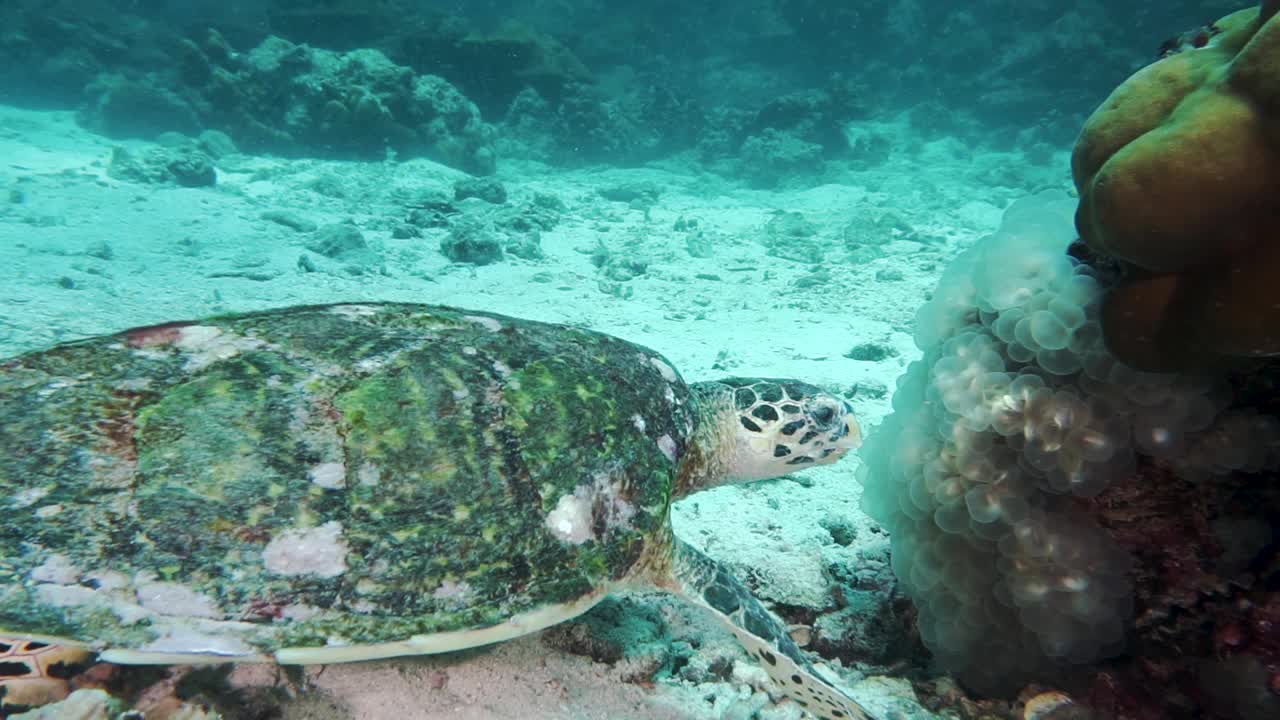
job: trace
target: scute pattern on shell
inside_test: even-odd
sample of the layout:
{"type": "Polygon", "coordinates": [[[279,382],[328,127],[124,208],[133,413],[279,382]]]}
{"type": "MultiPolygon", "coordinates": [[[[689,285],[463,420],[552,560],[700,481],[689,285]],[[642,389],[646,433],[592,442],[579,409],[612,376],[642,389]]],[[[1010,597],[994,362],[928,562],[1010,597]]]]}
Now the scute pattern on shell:
{"type": "Polygon", "coordinates": [[[666,449],[683,455],[695,418],[685,384],[662,376],[653,351],[599,333],[448,308],[399,304],[306,307],[161,326],[72,343],[0,363],[0,630],[79,639],[101,647],[267,653],[282,647],[395,641],[412,635],[489,625],[542,606],[572,601],[629,572],[649,539],[665,535],[675,464],[666,449]],[[568,542],[547,530],[548,515],[575,493],[590,524],[585,542],[568,542]]]}

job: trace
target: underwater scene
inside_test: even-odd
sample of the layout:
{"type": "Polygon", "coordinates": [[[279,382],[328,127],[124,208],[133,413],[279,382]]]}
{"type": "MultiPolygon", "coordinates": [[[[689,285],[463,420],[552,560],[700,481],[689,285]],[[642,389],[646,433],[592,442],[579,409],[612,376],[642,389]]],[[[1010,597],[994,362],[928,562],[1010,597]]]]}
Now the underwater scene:
{"type": "Polygon", "coordinates": [[[1277,720],[1280,708],[1280,1],[762,0],[711,2],[568,0],[6,0],[0,7],[0,720],[1277,720]]]}

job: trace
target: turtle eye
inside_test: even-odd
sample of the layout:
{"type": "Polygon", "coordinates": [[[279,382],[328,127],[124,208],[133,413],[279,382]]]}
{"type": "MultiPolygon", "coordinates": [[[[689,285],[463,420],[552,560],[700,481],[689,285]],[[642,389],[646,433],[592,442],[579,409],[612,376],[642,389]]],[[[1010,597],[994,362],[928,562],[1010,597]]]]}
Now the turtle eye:
{"type": "Polygon", "coordinates": [[[813,410],[811,414],[814,420],[820,425],[825,426],[831,423],[834,418],[834,409],[829,405],[824,405],[813,410]]]}

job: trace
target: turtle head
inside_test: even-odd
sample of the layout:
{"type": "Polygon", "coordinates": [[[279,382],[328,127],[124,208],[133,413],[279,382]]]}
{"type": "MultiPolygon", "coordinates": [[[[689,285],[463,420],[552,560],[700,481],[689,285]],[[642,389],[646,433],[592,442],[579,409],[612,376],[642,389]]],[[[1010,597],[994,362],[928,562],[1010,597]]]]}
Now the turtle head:
{"type": "Polygon", "coordinates": [[[725,483],[767,479],[815,466],[833,463],[861,444],[861,431],[848,402],[816,386],[796,380],[765,378],[729,378],[718,381],[692,384],[692,388],[699,405],[699,424],[689,461],[692,466],[682,469],[686,480],[681,483],[685,492],[725,483]]]}

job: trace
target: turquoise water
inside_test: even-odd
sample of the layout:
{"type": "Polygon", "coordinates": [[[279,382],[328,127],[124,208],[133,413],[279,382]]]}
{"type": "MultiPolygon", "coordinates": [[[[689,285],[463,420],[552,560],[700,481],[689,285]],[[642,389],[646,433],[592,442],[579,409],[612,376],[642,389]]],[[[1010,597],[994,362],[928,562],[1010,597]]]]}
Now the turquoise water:
{"type": "MultiPolygon", "coordinates": [[[[721,563],[777,616],[819,671],[880,720],[978,707],[996,717],[1277,717],[1280,705],[1276,539],[1280,423],[1274,419],[1272,348],[1145,367],[1104,320],[1104,298],[1154,268],[1080,239],[1072,151],[1089,117],[1125,78],[1167,55],[1208,58],[1225,36],[1212,22],[1243,5],[1219,2],[1136,4],[913,0],[882,3],[758,0],[735,3],[471,2],[9,0],[0,16],[0,358],[145,325],[301,305],[370,302],[438,304],[596,330],[653,349],[691,382],[731,376],[800,377],[852,405],[868,441],[859,456],[777,480],[714,488],[675,503],[674,533],[721,563]]],[[[170,690],[154,675],[105,684],[130,704],[176,697],[227,717],[420,718],[802,718],[804,711],[707,611],[649,585],[613,595],[583,617],[504,644],[425,658],[307,667],[289,676],[297,692],[272,691],[273,669],[250,664],[192,675],[170,690]]],[[[0,579],[20,553],[51,552],[23,533],[26,514],[48,506],[0,467],[9,500],[0,532],[0,579]]],[[[1264,201],[1225,214],[1261,218],[1221,245],[1264,246],[1277,223],[1264,201]]],[[[1275,198],[1275,132],[1256,149],[1259,193],[1275,198]]],[[[88,574],[70,571],[26,584],[91,587],[88,574]]],[[[1219,195],[1190,186],[1180,203],[1209,207],[1219,195]]],[[[1275,319],[1247,311],[1239,324],[1270,329],[1275,319]]],[[[1146,178],[1154,198],[1168,172],[1146,178]]]]}

